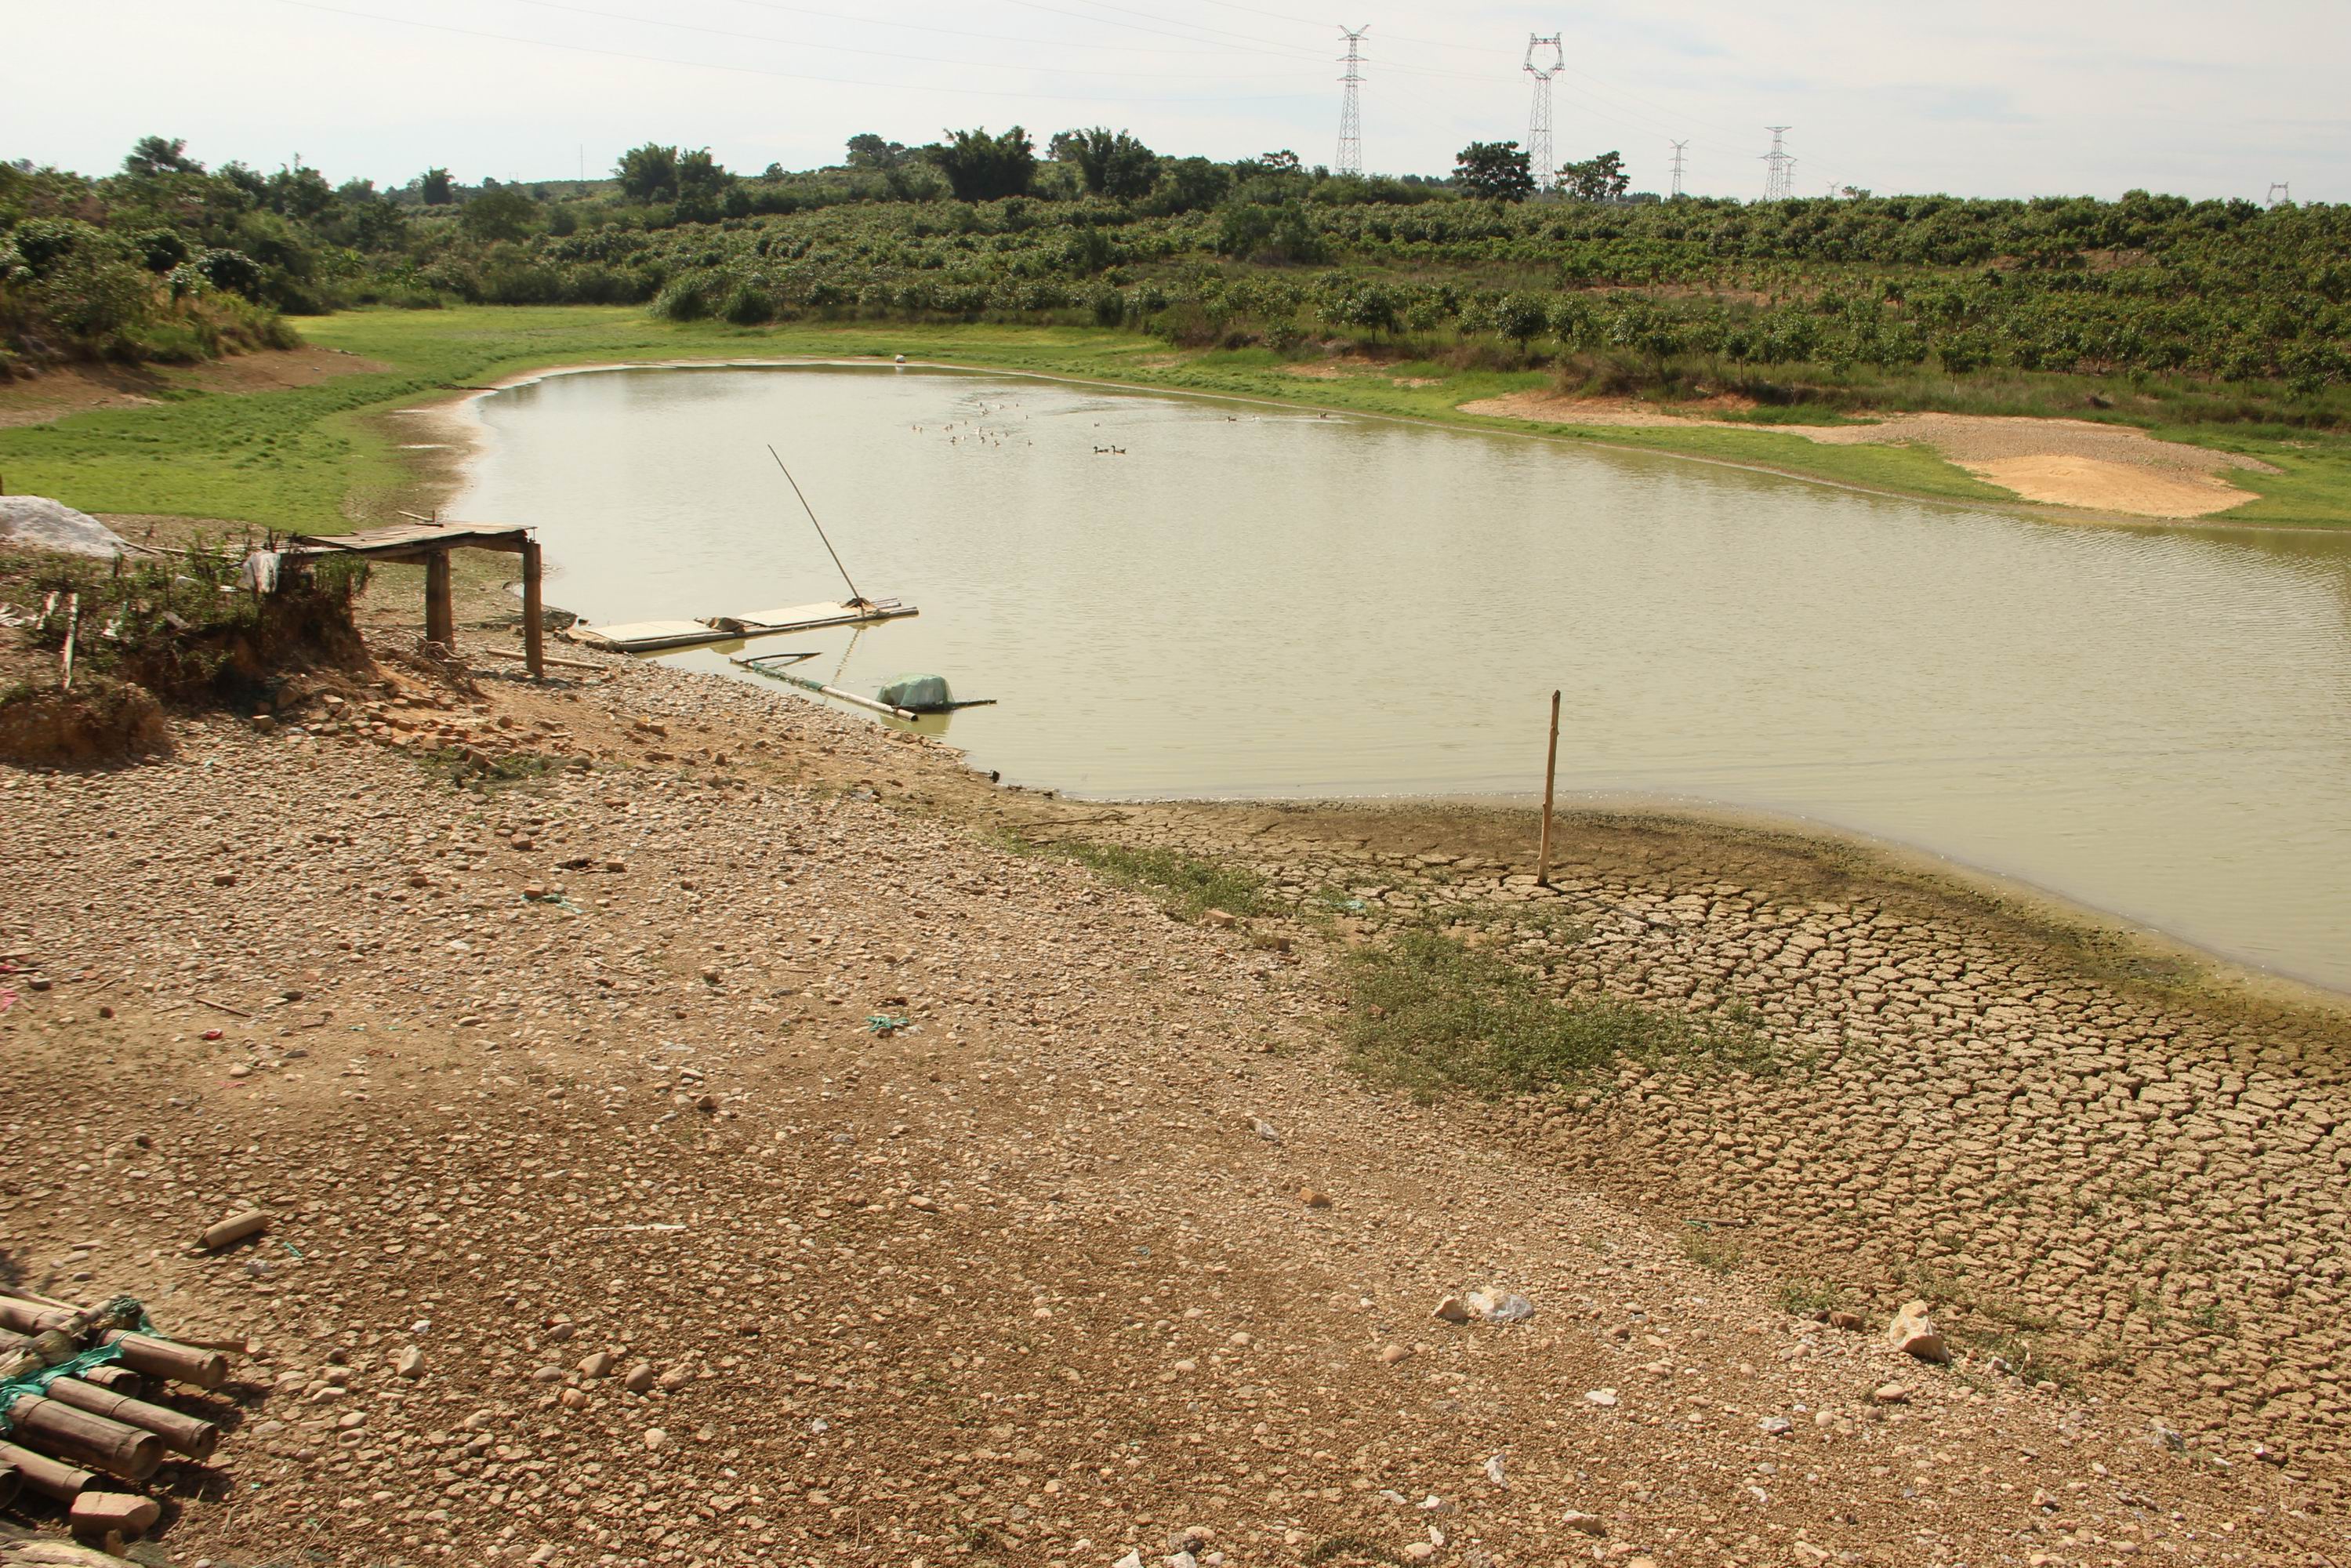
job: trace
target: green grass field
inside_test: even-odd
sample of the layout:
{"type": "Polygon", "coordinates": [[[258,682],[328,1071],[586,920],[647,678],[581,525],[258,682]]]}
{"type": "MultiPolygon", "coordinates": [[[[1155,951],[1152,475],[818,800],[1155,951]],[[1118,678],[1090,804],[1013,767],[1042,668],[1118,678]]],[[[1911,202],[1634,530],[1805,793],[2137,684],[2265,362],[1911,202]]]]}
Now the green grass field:
{"type": "MultiPolygon", "coordinates": [[[[1761,430],[1550,426],[1460,414],[1458,403],[1545,385],[1542,374],[1458,371],[1434,365],[1398,365],[1328,379],[1299,377],[1268,350],[1177,352],[1160,340],[1113,330],[989,325],[801,324],[754,329],[657,321],[629,307],[478,307],[434,310],[352,312],[300,322],[304,338],[391,367],[300,388],[242,394],[180,391],[152,407],[82,413],[51,423],[0,430],[0,474],[10,492],[47,494],[90,512],[174,514],[319,532],[380,521],[417,482],[391,412],[528,370],[607,361],[906,353],[911,358],[1241,397],[1668,452],[1930,499],[1995,504],[2013,499],[1921,447],[1818,446],[1797,436],[1761,430]]],[[[2235,476],[2261,497],[2215,523],[2335,527],[2351,523],[2351,440],[2199,426],[2157,434],[2257,455],[2282,472],[2235,476]]]]}

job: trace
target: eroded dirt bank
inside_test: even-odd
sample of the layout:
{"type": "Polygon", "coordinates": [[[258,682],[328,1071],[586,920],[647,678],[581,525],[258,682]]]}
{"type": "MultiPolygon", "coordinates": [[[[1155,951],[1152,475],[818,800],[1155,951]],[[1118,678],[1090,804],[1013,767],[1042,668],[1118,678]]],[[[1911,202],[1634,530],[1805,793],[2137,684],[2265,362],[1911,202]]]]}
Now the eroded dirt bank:
{"type": "Polygon", "coordinates": [[[1844,854],[1727,830],[1604,818],[1571,823],[1555,898],[1530,887],[1522,816],[1084,804],[993,789],[940,748],[739,684],[618,663],[533,688],[477,660],[478,699],[447,690],[377,633],[392,687],[300,699],[267,734],[230,718],[183,726],[172,758],[122,772],[0,775],[10,845],[0,950],[44,978],[5,1012],[5,1269],[32,1289],[139,1292],[166,1328],[255,1334],[239,1427],[212,1467],[181,1466],[165,1545],[180,1562],[925,1563],[1446,1562],[2333,1561],[2340,1533],[2338,1027],[2332,1017],[2188,988],[2131,951],[1844,854]],[[1413,1103],[1346,1066],[1350,954],[1430,908],[1565,991],[1601,989],[1667,1007],[1744,998],[1775,1051],[1770,1070],[1630,1071],[1542,1102],[1413,1103]],[[1237,861],[1266,874],[1269,910],[1229,928],[1185,922],[1052,851],[1071,837],[1237,861]],[[1963,1357],[1933,1368],[1881,1343],[1888,1307],[1930,1298],[1963,1357]],[[277,1216],[266,1238],[216,1258],[186,1249],[196,1228],[246,1201],[277,1216]],[[1490,1284],[1534,1302],[1525,1322],[1432,1319],[1443,1296],[1490,1284]],[[1865,1311],[1866,1333],[1789,1310],[1833,1301],[1865,1311]]]}

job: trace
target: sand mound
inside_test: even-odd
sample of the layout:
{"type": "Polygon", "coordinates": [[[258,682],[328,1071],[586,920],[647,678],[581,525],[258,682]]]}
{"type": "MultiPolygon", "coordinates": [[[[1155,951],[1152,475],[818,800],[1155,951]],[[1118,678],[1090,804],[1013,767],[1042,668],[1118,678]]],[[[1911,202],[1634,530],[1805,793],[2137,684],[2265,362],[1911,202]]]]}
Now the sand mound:
{"type": "Polygon", "coordinates": [[[1571,398],[1539,391],[1462,403],[1461,413],[1562,423],[1605,426],[1738,428],[1798,435],[1821,445],[1921,444],[1979,477],[2032,501],[2132,516],[2180,519],[2214,514],[2257,498],[2221,476],[2233,469],[2276,474],[2275,467],[2247,456],[2158,439],[2136,429],[2075,420],[1934,413],[1895,413],[1861,425],[1823,426],[1736,423],[1702,416],[1725,411],[1716,402],[1679,405],[1687,413],[1631,399],[1571,398]]]}
{"type": "Polygon", "coordinates": [[[2254,497],[2218,476],[2156,469],[2109,459],[2056,454],[2043,454],[1960,464],[1972,474],[2031,501],[2155,517],[2187,518],[2224,511],[2254,497]]]}
{"type": "Polygon", "coordinates": [[[110,558],[127,553],[127,542],[96,518],[43,497],[0,497],[0,543],[69,554],[110,558]]]}

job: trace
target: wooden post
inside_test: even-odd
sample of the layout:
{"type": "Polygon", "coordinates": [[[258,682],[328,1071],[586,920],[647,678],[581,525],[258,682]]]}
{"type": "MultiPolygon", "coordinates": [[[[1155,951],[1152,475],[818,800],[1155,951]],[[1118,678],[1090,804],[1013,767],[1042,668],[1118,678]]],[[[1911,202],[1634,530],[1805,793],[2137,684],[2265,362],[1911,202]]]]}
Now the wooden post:
{"type": "Polygon", "coordinates": [[[1537,882],[1541,886],[1549,886],[1552,833],[1554,785],[1561,699],[1561,691],[1554,690],[1551,701],[1551,712],[1537,882]]]}
{"type": "Polygon", "coordinates": [[[455,643],[452,569],[449,552],[444,549],[429,551],[426,559],[426,609],[425,635],[427,640],[438,643],[454,652],[455,643]]]}
{"type": "Polygon", "coordinates": [[[526,538],[521,547],[524,595],[524,635],[528,671],[535,678],[545,674],[544,619],[541,547],[534,538],[526,538]]]}
{"type": "Polygon", "coordinates": [[[78,596],[77,591],[68,595],[67,626],[62,653],[60,692],[69,692],[73,674],[78,619],[78,596]]]}

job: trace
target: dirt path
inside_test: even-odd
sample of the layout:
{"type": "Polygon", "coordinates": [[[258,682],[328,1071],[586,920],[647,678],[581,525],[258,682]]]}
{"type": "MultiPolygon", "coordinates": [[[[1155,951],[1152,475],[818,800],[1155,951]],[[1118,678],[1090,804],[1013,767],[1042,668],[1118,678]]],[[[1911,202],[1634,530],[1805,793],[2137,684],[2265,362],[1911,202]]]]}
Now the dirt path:
{"type": "MultiPolygon", "coordinates": [[[[2289,1063],[2245,1064],[2204,1167],[2128,1213],[2047,1230],[2063,1157],[2205,1148],[2188,1109],[2085,1120],[2115,1090],[2069,1052],[2116,1053],[2108,1080],[2200,1046],[2116,980],[2051,969],[2055,938],[1772,843],[1593,821],[1569,833],[1567,904],[1593,935],[1531,961],[1562,985],[1686,998],[1685,975],[1750,994],[1768,1027],[1822,1053],[1803,1077],[1625,1081],[1584,1103],[1423,1104],[1364,1084],[1343,1063],[1346,954],[1429,902],[1525,905],[1510,817],[1075,805],[987,786],[941,747],[738,684],[630,664],[537,687],[486,673],[472,702],[391,661],[396,689],[307,697],[272,734],[227,719],[188,727],[172,760],[116,774],[0,776],[10,841],[0,948],[49,980],[0,1014],[5,1274],[37,1290],[139,1292],[167,1327],[256,1334],[238,1427],[212,1468],[175,1467],[177,1561],[910,1563],[1364,1563],[2111,1562],[2324,1562],[2337,1532],[2335,1353],[2304,1318],[2335,1301],[2334,1239],[2273,1241],[2303,1210],[2249,1208],[2250,1179],[2304,1192],[2333,1157],[2276,1099],[2289,1063]],[[2209,1289],[2240,1311],[2232,1333],[2176,1350],[2125,1399],[2087,1372],[2003,1371],[1986,1338],[1949,1370],[1901,1356],[1876,1333],[1900,1269],[1922,1258],[1958,1279],[1984,1221],[2014,1229],[2020,1269],[2193,1232],[2235,1254],[2173,1264],[2184,1312],[2209,1289]],[[1007,849],[1006,830],[1243,854],[1303,905],[1326,883],[1343,898],[1221,930],[1182,923],[1060,856],[1007,849]],[[1871,1333],[1831,1329],[1782,1304],[1783,1249],[1821,1277],[1866,1276],[1871,1333]],[[2237,1417],[2241,1344],[2307,1395],[2268,1464],[2237,1417]],[[277,1215],[265,1239],[219,1258],[184,1249],[197,1227],[247,1201],[277,1215]],[[1444,1296],[1490,1284],[1531,1300],[1527,1322],[1452,1323],[1430,1316],[1444,1296]],[[438,776],[468,748],[520,781],[475,795],[438,776]],[[1832,1020],[1866,998],[1871,1037],[1841,1040],[1832,1020]]],[[[1980,1314],[1944,1295],[1955,1334],[1980,1314]]]]}
{"type": "Polygon", "coordinates": [[[306,347],[294,350],[259,350],[187,368],[147,365],[78,364],[58,367],[22,380],[0,380],[0,428],[37,424],[89,411],[150,406],[167,392],[259,392],[310,385],[343,375],[384,371],[392,367],[338,350],[306,347]]]}
{"type": "Polygon", "coordinates": [[[1924,444],[1980,478],[2035,502],[2129,516],[2180,519],[2212,515],[2257,498],[2225,477],[2232,469],[2275,474],[2275,467],[2247,456],[2159,439],[2126,427],[2072,420],[1928,413],[1888,414],[1866,424],[1827,426],[1761,424],[1687,416],[1632,399],[1583,399],[1531,391],[1462,403],[1461,413],[1562,423],[1653,427],[1697,426],[1761,430],[1798,435],[1820,444],[1924,444]]]}

